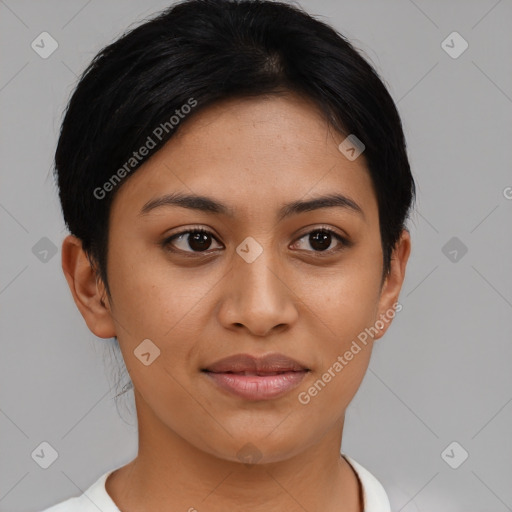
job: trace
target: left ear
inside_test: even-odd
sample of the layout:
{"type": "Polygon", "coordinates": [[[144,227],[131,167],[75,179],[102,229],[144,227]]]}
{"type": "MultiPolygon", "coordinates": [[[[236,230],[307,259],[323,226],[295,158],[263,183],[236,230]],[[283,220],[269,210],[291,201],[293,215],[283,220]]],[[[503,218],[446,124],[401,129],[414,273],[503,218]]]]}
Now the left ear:
{"type": "Polygon", "coordinates": [[[378,334],[375,335],[374,340],[381,338],[386,332],[396,313],[393,311],[399,311],[402,306],[396,306],[401,288],[405,277],[406,266],[411,250],[411,243],[410,234],[407,229],[403,229],[401,236],[396,245],[391,256],[390,271],[386,277],[381,289],[380,297],[375,320],[375,324],[378,329],[378,334]]]}

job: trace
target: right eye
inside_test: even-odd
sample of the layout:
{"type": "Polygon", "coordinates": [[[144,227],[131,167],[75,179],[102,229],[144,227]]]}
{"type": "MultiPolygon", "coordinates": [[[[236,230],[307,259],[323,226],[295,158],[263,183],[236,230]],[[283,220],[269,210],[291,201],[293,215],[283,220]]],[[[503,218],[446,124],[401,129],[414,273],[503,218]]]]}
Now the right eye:
{"type": "Polygon", "coordinates": [[[174,253],[183,252],[193,254],[197,252],[203,253],[211,247],[212,239],[217,240],[212,233],[202,228],[194,228],[175,234],[163,241],[162,245],[167,249],[174,253]],[[178,246],[179,243],[182,247],[178,246]]]}

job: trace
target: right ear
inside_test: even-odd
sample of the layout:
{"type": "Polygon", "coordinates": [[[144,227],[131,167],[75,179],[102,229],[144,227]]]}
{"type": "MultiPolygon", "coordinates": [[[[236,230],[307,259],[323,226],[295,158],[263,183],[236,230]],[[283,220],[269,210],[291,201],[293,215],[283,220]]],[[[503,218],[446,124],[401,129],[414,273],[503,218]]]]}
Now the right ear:
{"type": "Polygon", "coordinates": [[[110,308],[103,298],[106,294],[104,286],[88,259],[83,249],[81,240],[73,235],[68,235],[62,242],[62,268],[75,302],[91,332],[101,338],[110,338],[116,336],[115,326],[110,308]],[[96,283],[100,281],[101,287],[96,283]]]}

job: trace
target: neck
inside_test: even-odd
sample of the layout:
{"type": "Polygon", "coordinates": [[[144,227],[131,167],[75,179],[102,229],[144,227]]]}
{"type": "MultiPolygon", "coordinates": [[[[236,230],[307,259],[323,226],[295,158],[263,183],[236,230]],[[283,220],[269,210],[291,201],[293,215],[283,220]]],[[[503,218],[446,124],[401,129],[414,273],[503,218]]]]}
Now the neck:
{"type": "Polygon", "coordinates": [[[266,464],[246,464],[220,458],[194,446],[171,430],[154,416],[136,393],[136,398],[139,424],[139,453],[135,459],[115,472],[107,479],[106,490],[120,509],[127,512],[142,510],[180,510],[192,512],[219,512],[242,509],[247,512],[265,512],[283,510],[294,512],[321,510],[327,512],[359,512],[363,510],[360,484],[354,470],[340,454],[344,418],[340,419],[331,430],[327,431],[320,441],[291,456],[266,464]]]}

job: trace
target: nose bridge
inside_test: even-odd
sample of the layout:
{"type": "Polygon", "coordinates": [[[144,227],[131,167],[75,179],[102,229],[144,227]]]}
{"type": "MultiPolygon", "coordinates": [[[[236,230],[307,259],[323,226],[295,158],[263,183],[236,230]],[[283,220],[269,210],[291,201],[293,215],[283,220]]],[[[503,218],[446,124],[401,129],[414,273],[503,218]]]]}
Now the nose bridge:
{"type": "Polygon", "coordinates": [[[278,257],[273,246],[271,237],[260,237],[258,239],[248,236],[236,247],[237,258],[234,265],[233,270],[236,274],[235,279],[240,279],[239,285],[242,289],[244,295],[252,295],[269,300],[281,292],[280,288],[282,285],[274,273],[279,272],[278,257]]]}
{"type": "Polygon", "coordinates": [[[297,314],[293,301],[292,293],[287,287],[285,277],[279,275],[282,270],[279,260],[279,255],[273,246],[271,237],[262,237],[258,240],[249,236],[236,247],[236,252],[230,278],[229,289],[227,298],[229,314],[222,319],[232,325],[243,325],[255,334],[263,335],[276,326],[293,322],[297,314]]]}

